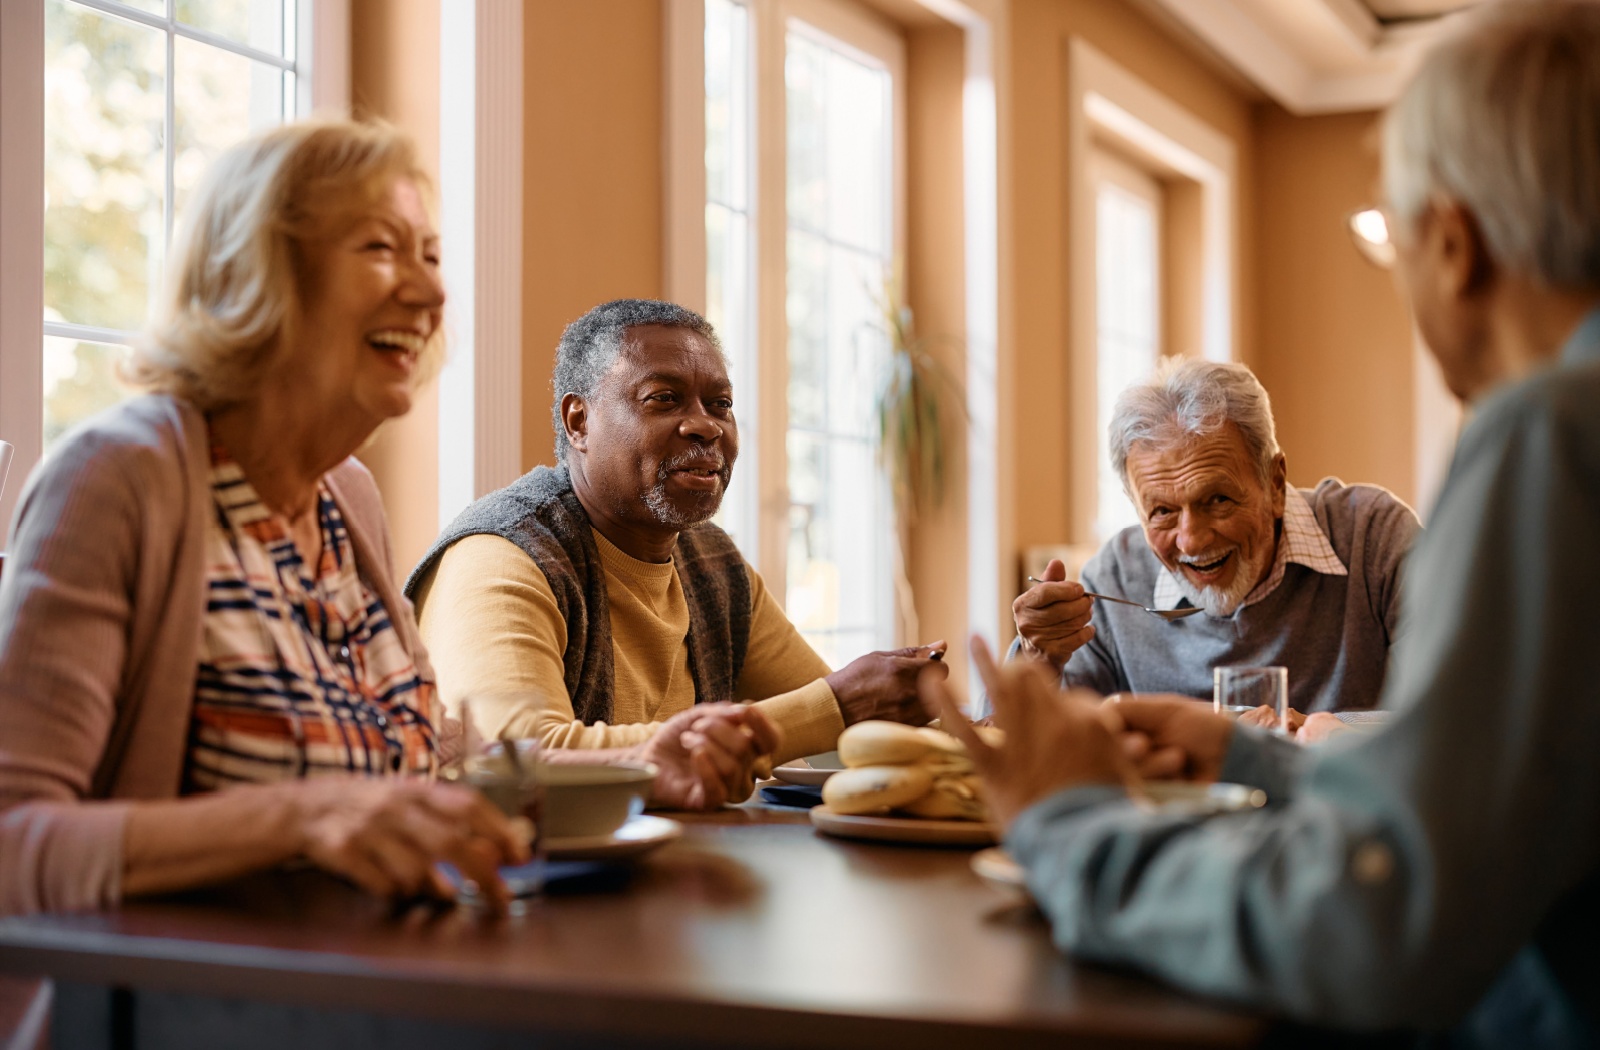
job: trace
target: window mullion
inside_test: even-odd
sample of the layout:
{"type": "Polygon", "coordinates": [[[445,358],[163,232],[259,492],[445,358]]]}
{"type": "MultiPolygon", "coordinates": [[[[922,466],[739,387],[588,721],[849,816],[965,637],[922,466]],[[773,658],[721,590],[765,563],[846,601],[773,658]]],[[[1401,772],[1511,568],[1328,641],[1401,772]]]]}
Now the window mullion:
{"type": "MultiPolygon", "coordinates": [[[[170,250],[175,213],[175,61],[175,36],[169,24],[165,40],[165,66],[163,136],[163,190],[164,236],[161,260],[163,270],[170,250]]],[[[168,0],[168,11],[171,16],[174,0],[168,0]]]]}

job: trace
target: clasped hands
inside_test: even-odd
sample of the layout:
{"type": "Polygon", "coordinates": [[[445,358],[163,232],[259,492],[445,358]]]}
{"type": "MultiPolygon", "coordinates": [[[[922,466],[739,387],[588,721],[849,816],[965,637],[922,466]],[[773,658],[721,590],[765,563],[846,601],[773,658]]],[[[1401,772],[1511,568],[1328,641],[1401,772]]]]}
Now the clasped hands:
{"type": "Polygon", "coordinates": [[[1234,723],[1202,702],[1180,697],[1139,697],[1107,703],[1090,691],[1059,691],[1057,675],[1037,661],[1016,660],[998,667],[986,642],[974,636],[970,650],[994,710],[994,724],[1006,734],[999,746],[986,744],[972,728],[943,677],[926,676],[918,683],[922,699],[944,728],[962,740],[984,780],[987,800],[996,819],[1006,830],[1028,806],[1067,788],[1097,784],[1117,785],[1137,794],[1144,779],[1216,780],[1233,735],[1234,723]]]}

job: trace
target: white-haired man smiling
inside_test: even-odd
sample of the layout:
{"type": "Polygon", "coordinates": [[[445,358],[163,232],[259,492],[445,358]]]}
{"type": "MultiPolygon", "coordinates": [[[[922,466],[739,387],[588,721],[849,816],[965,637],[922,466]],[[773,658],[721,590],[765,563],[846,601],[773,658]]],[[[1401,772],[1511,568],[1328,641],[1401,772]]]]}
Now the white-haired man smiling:
{"type": "Polygon", "coordinates": [[[1083,570],[1082,584],[1065,580],[1061,563],[1052,563],[1041,582],[1016,599],[1013,610],[1022,647],[1051,661],[1065,683],[1106,694],[1127,692],[1209,696],[1214,666],[1287,666],[1292,707],[1301,712],[1371,708],[1377,699],[1398,620],[1400,566],[1419,526],[1409,507],[1382,488],[1327,479],[1311,490],[1289,486],[1267,392],[1245,365],[1176,359],[1119,395],[1110,427],[1110,459],[1142,521],[1114,536],[1083,570]],[[1084,590],[1126,598],[1157,609],[1201,608],[1206,613],[1170,622],[1113,602],[1090,604],[1084,590]]]}

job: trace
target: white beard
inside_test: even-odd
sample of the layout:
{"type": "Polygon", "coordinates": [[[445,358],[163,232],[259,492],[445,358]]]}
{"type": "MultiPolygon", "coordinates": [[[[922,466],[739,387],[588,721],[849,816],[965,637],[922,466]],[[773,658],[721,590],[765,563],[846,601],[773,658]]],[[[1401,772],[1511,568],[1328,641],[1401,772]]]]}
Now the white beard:
{"type": "Polygon", "coordinates": [[[1263,552],[1251,561],[1242,560],[1242,556],[1236,547],[1233,556],[1241,558],[1232,583],[1225,588],[1210,586],[1202,588],[1196,587],[1181,569],[1173,574],[1181,594],[1193,605],[1202,609],[1210,616],[1227,619],[1233,615],[1262,578],[1266,567],[1266,556],[1263,552]]]}

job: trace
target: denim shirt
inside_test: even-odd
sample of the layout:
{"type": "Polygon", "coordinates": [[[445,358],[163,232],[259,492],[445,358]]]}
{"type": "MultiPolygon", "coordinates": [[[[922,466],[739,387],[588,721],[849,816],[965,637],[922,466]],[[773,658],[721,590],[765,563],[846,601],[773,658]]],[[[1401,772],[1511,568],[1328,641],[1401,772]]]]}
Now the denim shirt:
{"type": "Polygon", "coordinates": [[[1403,639],[1394,651],[1381,702],[1392,718],[1378,733],[1347,734],[1309,751],[1242,727],[1234,736],[1222,776],[1266,787],[1274,802],[1262,811],[1203,818],[1137,810],[1113,787],[1076,788],[1041,801],[1022,814],[1006,839],[1063,948],[1083,957],[1137,966],[1177,985],[1312,1023],[1359,1030],[1412,1029],[1425,1041],[1454,1046],[1590,1046],[1600,1041],[1600,754],[1600,309],[1589,315],[1550,366],[1485,398],[1463,435],[1430,526],[1411,556],[1402,608],[1403,639]]]}

